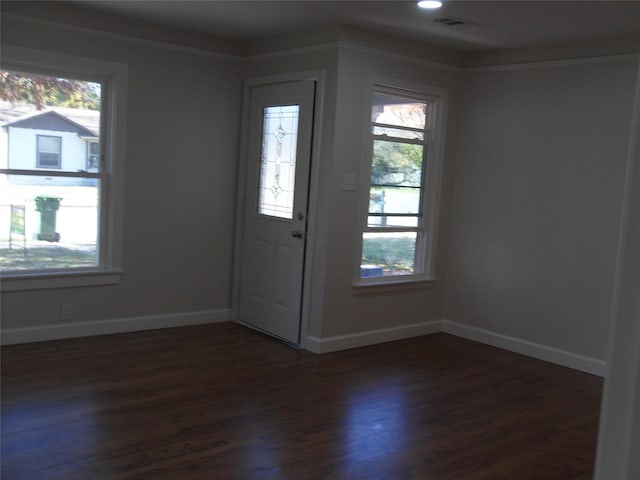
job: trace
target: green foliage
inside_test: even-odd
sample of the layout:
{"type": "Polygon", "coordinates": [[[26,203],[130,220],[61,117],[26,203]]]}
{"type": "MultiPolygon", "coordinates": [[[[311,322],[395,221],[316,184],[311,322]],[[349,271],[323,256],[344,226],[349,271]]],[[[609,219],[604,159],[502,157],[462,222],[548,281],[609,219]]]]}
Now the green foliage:
{"type": "Polygon", "coordinates": [[[423,156],[423,147],[419,145],[404,143],[375,140],[374,142],[372,166],[372,184],[377,185],[387,185],[420,186],[423,156]]]}
{"type": "Polygon", "coordinates": [[[55,106],[94,110],[100,110],[100,97],[98,84],[74,80],[33,74],[26,74],[8,71],[0,69],[0,99],[12,102],[24,102],[34,104],[38,110],[42,110],[45,106],[55,106]]]}
{"type": "Polygon", "coordinates": [[[385,273],[412,273],[414,268],[415,246],[415,242],[413,238],[401,237],[393,238],[385,237],[383,238],[364,238],[363,243],[362,264],[380,265],[385,273]]]}

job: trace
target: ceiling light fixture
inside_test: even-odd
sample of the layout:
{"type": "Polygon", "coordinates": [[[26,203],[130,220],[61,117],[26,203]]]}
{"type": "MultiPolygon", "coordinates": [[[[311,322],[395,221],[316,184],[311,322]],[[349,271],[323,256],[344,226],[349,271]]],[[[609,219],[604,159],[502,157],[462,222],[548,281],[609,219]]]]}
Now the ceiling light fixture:
{"type": "Polygon", "coordinates": [[[423,0],[418,2],[418,6],[421,8],[426,9],[436,9],[441,7],[442,6],[442,2],[441,1],[433,0],[423,0]]]}

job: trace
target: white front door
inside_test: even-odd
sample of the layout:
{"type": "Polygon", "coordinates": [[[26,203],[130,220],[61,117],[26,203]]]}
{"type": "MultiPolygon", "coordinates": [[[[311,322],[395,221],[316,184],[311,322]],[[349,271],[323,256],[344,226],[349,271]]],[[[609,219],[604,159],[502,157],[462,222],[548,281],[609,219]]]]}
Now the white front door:
{"type": "Polygon", "coordinates": [[[299,345],[307,217],[307,211],[315,87],[315,80],[305,80],[253,87],[250,91],[249,125],[247,135],[248,148],[245,202],[244,206],[239,311],[240,321],[287,341],[299,345]]]}

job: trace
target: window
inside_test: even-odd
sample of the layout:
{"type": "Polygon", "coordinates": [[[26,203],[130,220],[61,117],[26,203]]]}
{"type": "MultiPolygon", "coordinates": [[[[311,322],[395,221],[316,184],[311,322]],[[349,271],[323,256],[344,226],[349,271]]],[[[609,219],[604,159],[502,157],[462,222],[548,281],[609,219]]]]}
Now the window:
{"type": "Polygon", "coordinates": [[[122,213],[122,179],[116,162],[122,161],[123,148],[115,138],[123,135],[122,120],[116,119],[116,113],[122,114],[126,100],[126,67],[119,64],[7,46],[4,50],[0,76],[0,268],[3,291],[117,283],[121,267],[121,246],[118,242],[122,213]]]}
{"type": "Polygon", "coordinates": [[[48,168],[61,169],[61,137],[37,135],[37,161],[36,163],[38,168],[48,168]]]}
{"type": "Polygon", "coordinates": [[[86,171],[93,172],[97,171],[99,164],[99,144],[96,142],[88,142],[87,145],[87,160],[86,171]]]}
{"type": "Polygon", "coordinates": [[[366,176],[369,180],[367,206],[363,219],[360,260],[356,284],[388,283],[402,281],[430,279],[434,240],[436,206],[438,198],[439,147],[442,100],[440,95],[431,95],[382,86],[374,86],[371,98],[371,113],[368,134],[367,167],[366,176]]]}

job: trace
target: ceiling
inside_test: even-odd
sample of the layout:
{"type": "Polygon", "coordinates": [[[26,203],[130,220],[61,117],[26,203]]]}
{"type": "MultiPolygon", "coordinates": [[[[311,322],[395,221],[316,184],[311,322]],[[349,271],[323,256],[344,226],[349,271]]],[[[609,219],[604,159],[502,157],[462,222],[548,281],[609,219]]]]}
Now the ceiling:
{"type": "Polygon", "coordinates": [[[181,0],[75,0],[74,4],[184,30],[241,40],[255,40],[349,24],[465,51],[477,51],[540,46],[598,40],[611,37],[640,34],[640,0],[624,1],[467,1],[445,0],[442,8],[432,11],[418,9],[415,1],[397,0],[375,1],[326,1],[308,0],[286,1],[264,0],[181,0]],[[450,26],[439,24],[433,20],[452,16],[466,21],[464,25],[450,26]]]}

